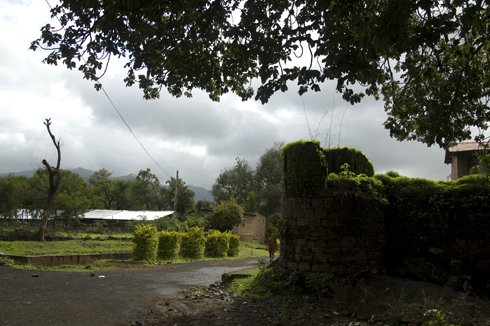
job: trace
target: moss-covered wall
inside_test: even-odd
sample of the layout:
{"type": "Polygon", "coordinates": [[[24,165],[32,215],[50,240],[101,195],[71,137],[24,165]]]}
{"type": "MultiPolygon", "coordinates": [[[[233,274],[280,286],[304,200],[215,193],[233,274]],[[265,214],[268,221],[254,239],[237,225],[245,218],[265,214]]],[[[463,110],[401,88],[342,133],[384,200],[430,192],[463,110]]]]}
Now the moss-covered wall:
{"type": "Polygon", "coordinates": [[[348,172],[337,175],[327,175],[327,157],[317,142],[300,141],[286,145],[283,151],[284,164],[282,214],[286,227],[281,240],[281,270],[285,272],[301,271],[305,274],[317,271],[333,271],[341,273],[354,273],[372,268],[396,269],[405,257],[421,257],[442,266],[457,262],[462,268],[461,272],[470,275],[473,281],[482,286],[490,285],[490,192],[490,183],[488,179],[477,177],[469,177],[455,181],[434,181],[402,177],[393,172],[371,178],[356,176],[348,172]]]}
{"type": "MultiPolygon", "coordinates": [[[[286,227],[281,239],[281,251],[280,270],[287,273],[298,271],[306,275],[313,272],[324,272],[331,271],[344,274],[357,273],[382,267],[384,244],[384,216],[379,201],[352,193],[357,189],[357,182],[353,188],[351,182],[345,182],[349,189],[345,191],[338,188],[342,180],[337,176],[333,186],[328,184],[326,153],[317,142],[299,141],[285,146],[282,151],[284,163],[282,214],[286,227]]],[[[329,152],[330,160],[337,160],[339,164],[356,162],[356,158],[342,162],[340,158],[349,156],[361,157],[358,151],[348,150],[337,156],[329,152]]]]}
{"type": "Polygon", "coordinates": [[[368,176],[374,176],[374,167],[371,161],[360,151],[356,149],[352,148],[345,147],[341,148],[334,148],[324,149],[324,154],[328,169],[328,173],[338,173],[342,172],[341,166],[346,163],[349,164],[349,169],[356,174],[364,174],[368,176]]]}

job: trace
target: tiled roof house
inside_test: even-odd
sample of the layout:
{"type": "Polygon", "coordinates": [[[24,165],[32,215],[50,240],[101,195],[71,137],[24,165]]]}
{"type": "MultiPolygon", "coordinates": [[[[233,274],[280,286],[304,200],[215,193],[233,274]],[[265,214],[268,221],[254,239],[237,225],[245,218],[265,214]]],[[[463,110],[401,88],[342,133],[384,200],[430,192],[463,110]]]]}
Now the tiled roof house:
{"type": "Polygon", "coordinates": [[[451,179],[456,180],[464,176],[469,175],[469,170],[474,166],[478,165],[478,160],[474,154],[484,148],[477,142],[463,142],[461,143],[457,143],[457,145],[446,150],[444,163],[451,164],[451,179]]]}

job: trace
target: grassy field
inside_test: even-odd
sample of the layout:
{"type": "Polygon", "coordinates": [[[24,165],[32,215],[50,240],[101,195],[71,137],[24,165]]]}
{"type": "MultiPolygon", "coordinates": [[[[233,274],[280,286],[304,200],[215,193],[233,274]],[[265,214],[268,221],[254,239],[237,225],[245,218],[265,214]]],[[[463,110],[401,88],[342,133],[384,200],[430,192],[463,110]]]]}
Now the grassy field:
{"type": "Polygon", "coordinates": [[[106,240],[102,241],[92,240],[69,240],[67,241],[39,242],[37,241],[15,241],[11,242],[7,241],[0,241],[0,250],[6,254],[29,256],[44,255],[82,254],[101,253],[124,253],[131,252],[132,248],[132,241],[114,240],[106,240]]]}
{"type": "MultiPolygon", "coordinates": [[[[32,241],[0,241],[0,249],[6,256],[11,255],[33,256],[38,255],[88,254],[95,253],[128,253],[132,251],[132,242],[129,240],[106,240],[102,241],[94,240],[69,240],[65,241],[42,242],[32,241]]],[[[123,260],[115,260],[103,259],[92,263],[92,270],[105,270],[119,268],[146,267],[155,266],[155,263],[160,264],[166,264],[168,260],[163,261],[158,259],[154,262],[145,261],[123,260]]],[[[264,244],[241,242],[240,250],[237,257],[228,257],[222,259],[237,259],[251,257],[262,257],[267,256],[266,245],[264,244]]],[[[47,268],[11,262],[9,266],[26,269],[33,269],[54,270],[75,272],[86,271],[85,266],[67,265],[47,268]]],[[[171,261],[173,263],[180,263],[189,262],[189,259],[176,258],[171,261]]],[[[201,260],[214,260],[218,258],[205,257],[201,260]]]]}

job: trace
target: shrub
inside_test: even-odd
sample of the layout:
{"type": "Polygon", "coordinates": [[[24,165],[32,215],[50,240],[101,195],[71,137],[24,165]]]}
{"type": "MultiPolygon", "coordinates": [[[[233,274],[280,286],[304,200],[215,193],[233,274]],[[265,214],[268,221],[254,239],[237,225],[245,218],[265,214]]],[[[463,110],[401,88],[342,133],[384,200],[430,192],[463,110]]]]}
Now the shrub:
{"type": "Polygon", "coordinates": [[[165,231],[161,231],[159,234],[158,247],[158,258],[163,259],[173,259],[178,256],[179,248],[179,244],[181,237],[181,233],[173,231],[169,232],[165,231]]]}
{"type": "Polygon", "coordinates": [[[243,212],[243,208],[236,203],[231,201],[222,201],[220,204],[214,207],[212,212],[204,217],[211,229],[218,230],[222,232],[233,229],[233,227],[239,224],[241,220],[241,215],[243,212]]]}
{"type": "Polygon", "coordinates": [[[182,234],[181,243],[181,254],[183,258],[199,259],[204,257],[204,248],[205,240],[203,228],[195,227],[191,228],[188,228],[186,232],[182,234]]]}
{"type": "Polygon", "coordinates": [[[228,257],[233,257],[238,256],[239,252],[240,244],[240,237],[237,235],[231,234],[230,230],[228,233],[227,231],[228,236],[228,240],[229,248],[227,253],[228,257]]]}
{"type": "Polygon", "coordinates": [[[206,238],[205,245],[205,255],[208,257],[215,257],[222,258],[227,256],[229,248],[229,233],[222,233],[217,230],[210,230],[206,238]]]}
{"type": "Polygon", "coordinates": [[[131,220],[126,222],[126,230],[131,233],[133,233],[138,225],[149,225],[150,223],[151,222],[147,220],[146,216],[137,216],[141,219],[135,220],[131,220]]]}
{"type": "Polygon", "coordinates": [[[86,233],[103,234],[108,230],[107,226],[107,222],[103,221],[95,221],[95,223],[86,230],[86,233]]]}
{"type": "Polygon", "coordinates": [[[167,231],[171,232],[172,231],[179,232],[183,231],[183,227],[182,224],[177,218],[169,216],[165,216],[151,221],[152,226],[153,224],[160,231],[167,231]]]}
{"type": "Polygon", "coordinates": [[[146,259],[151,260],[155,260],[157,254],[158,240],[157,235],[157,231],[156,227],[148,225],[136,225],[135,229],[133,233],[133,255],[136,260],[142,260],[146,259]]]}

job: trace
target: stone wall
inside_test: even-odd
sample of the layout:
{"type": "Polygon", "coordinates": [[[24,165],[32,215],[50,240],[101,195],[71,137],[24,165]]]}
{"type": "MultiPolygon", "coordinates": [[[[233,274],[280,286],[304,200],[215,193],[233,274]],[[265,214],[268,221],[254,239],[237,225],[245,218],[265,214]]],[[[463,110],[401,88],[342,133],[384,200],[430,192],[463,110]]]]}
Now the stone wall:
{"type": "MultiPolygon", "coordinates": [[[[418,214],[410,214],[411,212],[403,211],[395,203],[385,208],[386,237],[387,241],[386,257],[389,263],[387,267],[392,268],[399,263],[405,257],[414,256],[445,265],[456,260],[461,262],[463,272],[477,276],[490,275],[490,218],[476,214],[471,207],[454,207],[449,217],[442,220],[435,221],[425,218],[420,218],[418,214]]],[[[407,198],[403,199],[406,207],[408,201],[419,210],[427,209],[431,204],[426,198],[416,197],[407,198]]]]}
{"type": "Polygon", "coordinates": [[[333,198],[325,194],[321,196],[297,197],[288,197],[284,198],[282,209],[282,215],[286,223],[286,233],[281,240],[281,250],[280,271],[288,273],[299,271],[305,276],[312,272],[331,272],[345,274],[355,274],[383,267],[384,236],[384,216],[383,211],[378,203],[360,198],[333,198]]]}
{"type": "Polygon", "coordinates": [[[282,217],[285,222],[285,232],[281,238],[281,249],[279,267],[281,271],[287,273],[300,272],[305,276],[313,272],[358,273],[374,269],[381,269],[383,265],[384,239],[384,212],[381,205],[377,201],[332,192],[326,187],[327,167],[323,151],[317,142],[300,142],[286,145],[282,152],[284,161],[282,211],[282,217]]]}
{"type": "MultiPolygon", "coordinates": [[[[327,182],[327,168],[320,145],[315,142],[296,142],[285,146],[282,153],[284,162],[283,181],[282,216],[286,225],[281,238],[281,249],[279,267],[281,271],[287,273],[300,272],[305,276],[314,272],[331,272],[345,274],[353,274],[375,269],[395,269],[407,257],[425,258],[432,263],[444,266],[456,262],[462,266],[460,273],[471,275],[472,283],[484,288],[490,284],[490,217],[488,211],[488,190],[483,191],[476,196],[482,201],[451,206],[451,201],[446,205],[444,200],[425,197],[407,197],[397,194],[397,198],[388,198],[389,205],[385,206],[367,196],[357,196],[352,193],[343,193],[341,189],[329,189],[327,182]],[[435,203],[430,200],[439,200],[439,206],[444,207],[438,212],[441,218],[433,219],[425,217],[435,203]]],[[[469,198],[470,194],[466,194],[460,190],[458,197],[469,198]]],[[[473,188],[468,188],[474,196],[473,188]]]]}

